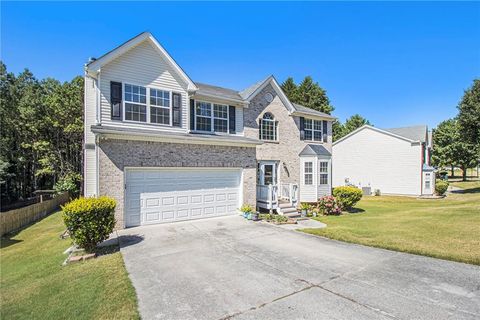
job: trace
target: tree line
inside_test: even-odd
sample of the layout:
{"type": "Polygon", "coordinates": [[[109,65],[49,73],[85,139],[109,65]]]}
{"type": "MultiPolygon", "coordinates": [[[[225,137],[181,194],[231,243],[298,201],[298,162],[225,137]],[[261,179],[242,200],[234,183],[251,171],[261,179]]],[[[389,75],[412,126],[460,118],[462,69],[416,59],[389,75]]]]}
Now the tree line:
{"type": "MultiPolygon", "coordinates": [[[[334,111],[334,107],[330,102],[325,90],[309,76],[307,76],[297,85],[292,77],[287,78],[281,85],[282,89],[292,103],[296,103],[315,110],[329,114],[330,114],[334,111]]],[[[338,119],[333,122],[333,141],[335,141],[364,125],[373,125],[366,119],[358,114],[354,114],[343,123],[341,123],[338,119]]]]}
{"type": "Polygon", "coordinates": [[[462,178],[465,182],[467,178],[467,169],[478,166],[480,161],[480,79],[475,79],[471,87],[466,90],[457,107],[458,113],[456,117],[441,122],[433,132],[433,149],[432,160],[435,165],[441,167],[448,167],[451,171],[451,176],[454,176],[454,168],[459,166],[462,171],[462,178]]]}
{"type": "Polygon", "coordinates": [[[2,205],[31,197],[35,190],[62,188],[78,190],[81,179],[82,163],[83,117],[83,78],[78,76],[68,82],[61,83],[57,80],[50,78],[39,80],[27,69],[17,75],[7,71],[6,65],[0,61],[0,186],[2,205]]]}

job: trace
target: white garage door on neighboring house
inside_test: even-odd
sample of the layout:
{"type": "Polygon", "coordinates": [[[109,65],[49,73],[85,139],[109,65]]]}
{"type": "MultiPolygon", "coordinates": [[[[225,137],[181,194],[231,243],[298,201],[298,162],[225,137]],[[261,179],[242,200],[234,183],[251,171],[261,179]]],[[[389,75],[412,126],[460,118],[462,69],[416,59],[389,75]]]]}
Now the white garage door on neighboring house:
{"type": "Polygon", "coordinates": [[[181,168],[177,169],[173,168],[128,168],[126,172],[125,211],[126,227],[212,217],[226,215],[235,214],[240,205],[241,197],[241,169],[215,168],[193,168],[189,169],[181,168]]]}

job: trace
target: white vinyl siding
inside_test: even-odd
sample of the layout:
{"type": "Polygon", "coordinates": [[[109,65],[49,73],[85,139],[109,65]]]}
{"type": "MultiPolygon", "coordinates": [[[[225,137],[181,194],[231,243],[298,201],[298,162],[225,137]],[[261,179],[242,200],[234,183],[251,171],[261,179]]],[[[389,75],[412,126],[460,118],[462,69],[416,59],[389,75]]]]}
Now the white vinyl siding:
{"type": "Polygon", "coordinates": [[[84,189],[83,191],[85,196],[92,196],[97,194],[97,165],[96,150],[94,149],[95,143],[95,134],[90,130],[91,126],[96,124],[97,110],[97,88],[95,79],[85,75],[84,94],[85,94],[84,119],[84,135],[85,145],[89,145],[89,148],[83,150],[84,154],[84,189]]]}
{"type": "Polygon", "coordinates": [[[85,143],[90,143],[91,144],[95,143],[95,136],[89,128],[96,123],[96,105],[97,93],[96,80],[88,76],[85,76],[85,82],[84,86],[85,94],[84,124],[85,126],[85,143]]]}
{"type": "Polygon", "coordinates": [[[333,186],[344,186],[347,178],[349,183],[361,187],[371,187],[372,191],[378,189],[384,194],[421,195],[421,158],[422,150],[420,145],[413,145],[409,142],[369,128],[364,128],[353,135],[339,142],[333,146],[333,186]]]}
{"type": "Polygon", "coordinates": [[[97,162],[96,149],[85,149],[84,152],[84,197],[88,197],[97,195],[97,162]]]}
{"type": "Polygon", "coordinates": [[[243,120],[244,115],[244,111],[243,107],[236,107],[235,110],[235,124],[236,134],[240,135],[244,135],[244,118],[243,120]]]}
{"type": "Polygon", "coordinates": [[[178,76],[174,70],[152,45],[147,40],[140,44],[116,59],[102,67],[100,74],[101,104],[101,120],[102,124],[107,125],[121,126],[131,128],[136,128],[171,131],[186,131],[188,127],[188,99],[186,90],[187,85],[183,79],[178,76]],[[111,120],[110,89],[110,82],[112,81],[168,91],[176,92],[182,95],[182,110],[181,114],[182,122],[182,128],[155,124],[126,122],[111,120]]]}

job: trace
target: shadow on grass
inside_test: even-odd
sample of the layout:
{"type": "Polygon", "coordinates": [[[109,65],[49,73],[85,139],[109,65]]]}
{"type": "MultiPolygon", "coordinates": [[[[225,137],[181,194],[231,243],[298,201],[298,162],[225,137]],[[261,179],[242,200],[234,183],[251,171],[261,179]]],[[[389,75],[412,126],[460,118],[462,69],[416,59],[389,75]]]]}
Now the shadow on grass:
{"type": "Polygon", "coordinates": [[[365,210],[361,208],[352,208],[348,210],[346,210],[347,213],[352,214],[361,213],[365,212],[365,210]]]}
{"type": "Polygon", "coordinates": [[[471,188],[459,190],[455,190],[451,191],[451,193],[460,194],[467,194],[476,193],[480,193],[480,187],[475,187],[477,188],[471,188]]]}
{"type": "Polygon", "coordinates": [[[9,234],[11,235],[7,235],[7,237],[2,237],[0,240],[0,248],[2,249],[18,243],[24,241],[22,240],[11,239],[11,237],[14,235],[9,234]]]}

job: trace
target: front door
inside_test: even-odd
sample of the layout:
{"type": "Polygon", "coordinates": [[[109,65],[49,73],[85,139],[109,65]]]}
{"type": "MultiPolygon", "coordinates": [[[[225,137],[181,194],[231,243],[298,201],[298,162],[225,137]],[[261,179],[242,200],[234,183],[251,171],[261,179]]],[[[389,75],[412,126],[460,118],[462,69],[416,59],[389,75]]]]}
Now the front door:
{"type": "Polygon", "coordinates": [[[258,183],[261,185],[267,185],[271,184],[273,185],[277,185],[277,162],[273,161],[260,161],[258,164],[258,183]]]}

